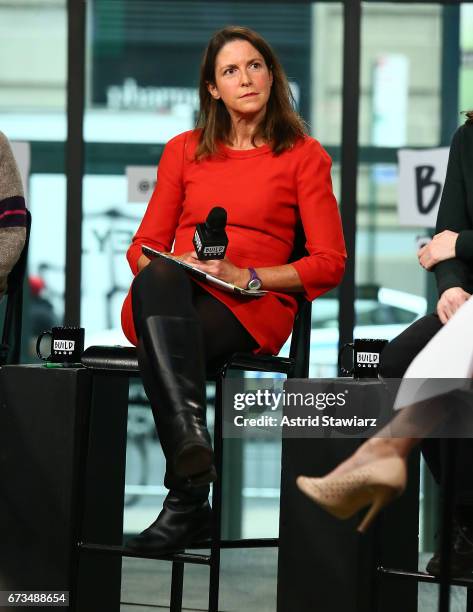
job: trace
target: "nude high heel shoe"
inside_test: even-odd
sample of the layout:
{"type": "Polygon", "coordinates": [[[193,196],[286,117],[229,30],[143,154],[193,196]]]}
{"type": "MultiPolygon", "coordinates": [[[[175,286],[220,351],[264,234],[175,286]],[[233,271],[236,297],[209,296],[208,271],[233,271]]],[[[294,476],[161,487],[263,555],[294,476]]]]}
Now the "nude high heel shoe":
{"type": "Polygon", "coordinates": [[[407,479],[406,466],[405,461],[398,457],[388,457],[371,462],[339,476],[316,478],[301,476],[297,477],[297,485],[302,492],[327,511],[339,519],[346,519],[352,516],[364,507],[369,506],[368,512],[357,529],[360,533],[364,533],[382,508],[404,491],[407,479]]]}

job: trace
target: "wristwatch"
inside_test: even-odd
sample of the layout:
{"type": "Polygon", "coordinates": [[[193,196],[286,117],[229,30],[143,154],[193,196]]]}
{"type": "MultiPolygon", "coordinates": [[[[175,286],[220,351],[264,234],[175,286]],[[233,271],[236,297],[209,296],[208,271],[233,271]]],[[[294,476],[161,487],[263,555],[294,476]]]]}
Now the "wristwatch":
{"type": "Polygon", "coordinates": [[[261,289],[262,285],[262,281],[261,280],[258,276],[255,270],[255,269],[250,267],[248,269],[250,273],[250,279],[247,285],[247,289],[256,291],[261,289]]]}

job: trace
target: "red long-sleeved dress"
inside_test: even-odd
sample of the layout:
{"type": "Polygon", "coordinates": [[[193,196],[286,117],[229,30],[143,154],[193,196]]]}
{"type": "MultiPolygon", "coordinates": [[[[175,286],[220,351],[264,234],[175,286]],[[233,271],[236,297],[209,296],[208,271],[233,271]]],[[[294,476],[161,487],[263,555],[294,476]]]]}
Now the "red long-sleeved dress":
{"type": "MultiPolygon", "coordinates": [[[[158,181],[147,210],[128,250],[127,257],[132,271],[135,276],[142,245],[147,245],[157,250],[170,252],[174,241],[173,253],[180,254],[194,250],[192,240],[197,223],[204,221],[212,207],[219,205],[226,209],[228,217],[226,230],[229,240],[226,256],[238,267],[268,267],[286,264],[292,252],[296,222],[300,218],[305,232],[308,255],[292,264],[298,273],[307,299],[312,300],[337,285],[342,278],[346,255],[341,223],[330,177],[331,159],[320,144],[310,136],[302,138],[289,150],[274,156],[268,144],[249,150],[233,150],[221,144],[218,154],[197,162],[193,157],[199,135],[198,131],[188,131],[175,137],[166,145],[159,164],[158,181]]],[[[228,307],[259,345],[255,352],[276,354],[291,332],[297,307],[296,294],[269,291],[263,298],[248,298],[225,292],[214,286],[199,282],[208,291],[228,307]]],[[[137,344],[133,321],[130,289],[122,309],[122,328],[130,342],[137,344]]]]}

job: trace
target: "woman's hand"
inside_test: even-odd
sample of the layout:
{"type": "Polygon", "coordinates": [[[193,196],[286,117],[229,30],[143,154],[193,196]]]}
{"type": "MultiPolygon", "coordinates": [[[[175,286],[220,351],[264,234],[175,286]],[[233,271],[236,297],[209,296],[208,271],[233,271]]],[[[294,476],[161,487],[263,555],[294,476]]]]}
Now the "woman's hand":
{"type": "Polygon", "coordinates": [[[245,288],[249,280],[250,276],[248,270],[239,268],[232,263],[228,258],[207,260],[199,260],[194,250],[175,257],[184,262],[191,264],[196,268],[214,276],[226,282],[245,288]]]}
{"type": "MultiPolygon", "coordinates": [[[[227,258],[220,260],[199,260],[195,252],[193,251],[177,255],[167,254],[172,256],[222,280],[233,284],[242,288],[246,288],[250,279],[250,274],[248,268],[240,268],[236,266],[227,258]]],[[[297,271],[292,264],[284,264],[282,265],[267,267],[259,267],[255,270],[262,282],[262,288],[269,291],[290,292],[292,293],[304,291],[304,287],[297,271]]]]}
{"type": "Polygon", "coordinates": [[[442,323],[445,324],[455,313],[471,296],[460,287],[452,287],[443,292],[437,304],[437,313],[442,323]]]}
{"type": "Polygon", "coordinates": [[[455,247],[458,233],[448,230],[446,230],[434,236],[430,243],[420,249],[417,254],[421,266],[427,270],[431,269],[438,263],[445,260],[455,258],[455,247]]]}

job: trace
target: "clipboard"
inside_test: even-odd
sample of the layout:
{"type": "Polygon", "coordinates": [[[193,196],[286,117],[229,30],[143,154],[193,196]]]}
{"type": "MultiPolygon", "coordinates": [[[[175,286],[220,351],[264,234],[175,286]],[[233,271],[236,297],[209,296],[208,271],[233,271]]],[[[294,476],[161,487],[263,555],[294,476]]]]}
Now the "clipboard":
{"type": "Polygon", "coordinates": [[[182,267],[192,276],[200,280],[206,281],[210,284],[214,285],[225,291],[248,297],[261,297],[267,294],[267,291],[263,290],[253,290],[245,289],[224,281],[214,276],[204,272],[187,263],[170,256],[164,253],[158,251],[148,246],[144,245],[142,247],[142,253],[146,256],[151,259],[156,257],[160,257],[182,267]]]}

